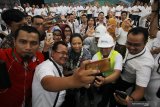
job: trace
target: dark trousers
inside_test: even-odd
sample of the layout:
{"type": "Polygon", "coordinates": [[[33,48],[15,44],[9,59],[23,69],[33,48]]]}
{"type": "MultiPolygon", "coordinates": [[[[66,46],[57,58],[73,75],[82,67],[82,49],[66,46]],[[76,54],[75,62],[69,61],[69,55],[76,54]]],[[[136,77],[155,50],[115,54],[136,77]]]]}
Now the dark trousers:
{"type": "Polygon", "coordinates": [[[107,107],[108,103],[110,104],[109,107],[111,107],[113,106],[111,105],[116,103],[115,100],[111,100],[114,99],[113,92],[114,94],[114,85],[112,84],[105,84],[107,85],[102,85],[104,86],[100,87],[100,90],[99,90],[102,97],[101,96],[101,100],[98,104],[97,107],[107,107]]]}

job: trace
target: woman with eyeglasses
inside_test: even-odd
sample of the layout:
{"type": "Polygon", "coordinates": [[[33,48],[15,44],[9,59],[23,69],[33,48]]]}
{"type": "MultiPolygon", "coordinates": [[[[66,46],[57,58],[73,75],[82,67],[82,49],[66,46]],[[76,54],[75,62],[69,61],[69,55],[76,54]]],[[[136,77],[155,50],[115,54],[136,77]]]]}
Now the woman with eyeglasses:
{"type": "Polygon", "coordinates": [[[70,42],[70,38],[72,34],[72,31],[69,25],[63,25],[61,26],[62,34],[62,39],[68,46],[69,49],[71,46],[70,42]]]}

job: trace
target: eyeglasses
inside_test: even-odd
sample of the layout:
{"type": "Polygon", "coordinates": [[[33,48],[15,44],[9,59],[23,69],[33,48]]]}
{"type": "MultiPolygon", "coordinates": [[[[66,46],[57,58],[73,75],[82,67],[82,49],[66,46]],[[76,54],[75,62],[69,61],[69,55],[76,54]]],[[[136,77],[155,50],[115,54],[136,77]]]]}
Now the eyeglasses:
{"type": "Polygon", "coordinates": [[[157,73],[160,74],[160,56],[158,59],[158,64],[157,73]]]}
{"type": "Polygon", "coordinates": [[[61,36],[61,34],[59,34],[53,33],[53,35],[57,36],[61,36]]]}
{"type": "Polygon", "coordinates": [[[139,47],[145,44],[143,43],[132,43],[127,41],[126,44],[126,45],[135,47],[139,47]]]}
{"type": "Polygon", "coordinates": [[[54,51],[62,55],[63,56],[65,56],[65,54],[68,58],[68,53],[63,51],[62,52],[56,51],[54,51]]]}

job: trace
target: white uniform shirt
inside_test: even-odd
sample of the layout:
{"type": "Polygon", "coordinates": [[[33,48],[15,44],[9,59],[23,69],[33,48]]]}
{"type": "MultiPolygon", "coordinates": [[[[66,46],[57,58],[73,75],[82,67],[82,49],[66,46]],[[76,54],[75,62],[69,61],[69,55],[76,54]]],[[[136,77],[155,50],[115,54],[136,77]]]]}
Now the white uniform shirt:
{"type": "Polygon", "coordinates": [[[121,45],[125,45],[126,44],[127,36],[128,32],[124,31],[123,28],[118,28],[117,35],[117,42],[121,45]]]}
{"type": "MultiPolygon", "coordinates": [[[[158,73],[157,72],[158,67],[160,62],[160,58],[159,60],[160,56],[160,53],[156,56],[154,66],[154,70],[152,72],[150,81],[146,89],[145,93],[145,97],[147,101],[150,101],[150,107],[159,107],[160,103],[160,98],[158,98],[156,94],[158,90],[160,87],[160,74],[158,73]]],[[[159,72],[160,72],[160,68],[158,71],[159,72]]]]}
{"type": "Polygon", "coordinates": [[[25,9],[27,14],[32,16],[32,7],[26,7],[25,9]]]}
{"type": "MultiPolygon", "coordinates": [[[[158,31],[156,37],[157,38],[155,38],[151,41],[147,43],[146,47],[150,50],[157,48],[160,48],[160,31],[158,31]]],[[[154,58],[158,55],[156,54],[152,55],[154,56],[154,58]]]]}
{"type": "MultiPolygon", "coordinates": [[[[41,64],[37,66],[35,72],[32,85],[32,106],[35,107],[52,107],[56,98],[57,94],[57,92],[51,92],[47,91],[43,88],[41,84],[41,80],[46,76],[53,76],[60,77],[58,71],[51,61],[49,60],[47,60],[41,63],[41,64]]],[[[60,91],[60,92],[56,106],[56,107],[60,107],[60,106],[64,100],[66,91],[64,90],[65,91],[60,91]]],[[[61,66],[57,64],[57,65],[61,72],[61,74],[63,70],[62,66],[61,66]]]]}
{"type": "Polygon", "coordinates": [[[116,10],[115,16],[121,16],[121,12],[123,8],[124,7],[119,5],[115,8],[115,12],[116,10]]]}
{"type": "Polygon", "coordinates": [[[132,7],[132,12],[133,10],[132,15],[139,15],[139,12],[133,12],[135,11],[139,11],[138,5],[137,7],[136,5],[132,7]]]}
{"type": "Polygon", "coordinates": [[[154,59],[150,52],[147,48],[144,48],[141,52],[135,55],[133,55],[127,52],[129,51],[127,50],[125,59],[124,60],[125,70],[121,75],[122,80],[126,81],[130,83],[136,83],[136,85],[143,87],[147,87],[148,84],[150,79],[151,73],[151,72],[153,69],[154,63],[154,59]],[[134,59],[131,59],[132,58],[134,59]],[[130,59],[132,60],[129,60],[130,59]],[[129,61],[126,61],[127,60],[129,61]]]}
{"type": "MultiPolygon", "coordinates": [[[[115,59],[115,62],[114,69],[120,70],[121,72],[122,68],[122,63],[123,59],[121,55],[122,54],[118,54],[115,59]]],[[[92,58],[92,61],[97,61],[98,59],[98,57],[96,53],[92,58]]],[[[107,57],[109,58],[111,54],[107,57]]],[[[111,52],[110,51],[110,53],[111,53],[111,52]]]]}

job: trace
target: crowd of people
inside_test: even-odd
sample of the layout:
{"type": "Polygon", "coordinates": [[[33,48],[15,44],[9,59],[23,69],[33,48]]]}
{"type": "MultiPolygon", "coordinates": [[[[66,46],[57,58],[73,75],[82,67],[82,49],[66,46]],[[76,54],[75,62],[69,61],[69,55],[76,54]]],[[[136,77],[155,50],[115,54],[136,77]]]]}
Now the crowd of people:
{"type": "Polygon", "coordinates": [[[160,103],[160,32],[158,28],[158,0],[155,0],[151,3],[142,2],[141,0],[137,0],[130,6],[121,2],[116,5],[111,5],[107,3],[101,7],[97,1],[92,5],[88,3],[84,5],[67,4],[59,4],[55,3],[49,4],[43,4],[39,7],[38,5],[32,5],[32,8],[28,2],[21,7],[17,2],[12,9],[7,8],[7,6],[0,10],[0,60],[0,107],[124,107],[133,105],[136,101],[141,106],[146,103],[151,107],[159,107],[160,103]],[[95,61],[99,61],[104,59],[109,58],[109,70],[103,72],[98,69],[86,69],[86,65],[95,61]],[[117,91],[127,94],[125,96],[117,93],[117,91]]]}

